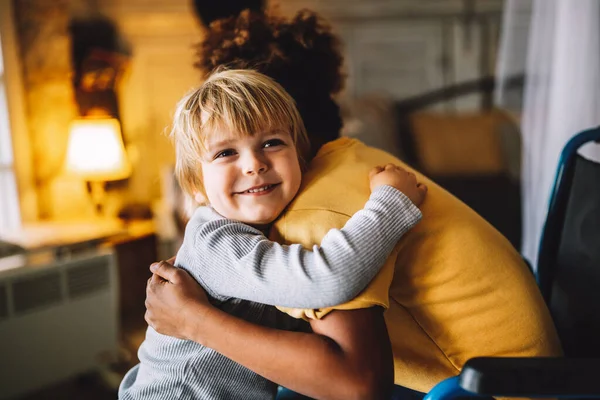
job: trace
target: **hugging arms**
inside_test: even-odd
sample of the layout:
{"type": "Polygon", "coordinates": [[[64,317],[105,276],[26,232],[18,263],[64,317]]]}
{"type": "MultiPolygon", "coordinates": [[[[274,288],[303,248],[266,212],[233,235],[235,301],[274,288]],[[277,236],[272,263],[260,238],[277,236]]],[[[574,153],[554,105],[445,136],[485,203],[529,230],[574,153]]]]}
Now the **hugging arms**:
{"type": "Polygon", "coordinates": [[[382,399],[388,397],[393,381],[393,362],[390,344],[382,314],[383,310],[378,307],[359,310],[334,312],[321,320],[311,320],[310,326],[313,332],[296,332],[265,327],[245,321],[218,310],[209,304],[205,293],[189,274],[164,262],[151,265],[154,274],[147,286],[146,321],[161,333],[195,341],[215,350],[261,375],[288,388],[315,398],[345,399],[358,398],[382,399]]]}
{"type": "MultiPolygon", "coordinates": [[[[346,373],[337,375],[335,380],[328,377],[311,377],[311,370],[295,368],[294,358],[277,359],[276,347],[269,342],[271,336],[263,328],[253,341],[265,340],[265,348],[273,355],[266,359],[246,348],[244,328],[235,337],[233,325],[228,325],[227,346],[240,340],[240,352],[230,356],[286,387],[321,398],[322,389],[334,397],[348,390],[375,393],[389,385],[390,375],[396,384],[425,393],[443,379],[456,375],[467,359],[483,355],[508,356],[546,356],[560,354],[560,347],[547,309],[531,275],[518,254],[503,237],[471,210],[427,178],[417,175],[428,187],[427,201],[423,203],[421,222],[403,238],[386,264],[364,292],[349,303],[323,310],[284,310],[295,317],[309,318],[317,337],[307,337],[330,349],[336,362],[345,363],[346,373]],[[394,370],[390,373],[384,357],[389,352],[388,339],[392,344],[394,370]]],[[[400,162],[391,156],[350,139],[339,139],[324,146],[313,160],[305,177],[306,185],[293,204],[274,226],[270,236],[288,242],[298,242],[308,246],[319,242],[329,228],[343,226],[352,210],[358,209],[368,194],[368,187],[357,184],[356,176],[365,176],[371,166],[381,161],[400,162]],[[329,193],[342,193],[333,199],[329,193]]],[[[163,285],[155,279],[148,288],[149,322],[165,332],[176,335],[191,335],[201,322],[193,316],[209,305],[204,305],[179,320],[179,313],[199,307],[192,283],[180,292],[180,284],[191,281],[176,278],[172,283],[163,285]]],[[[290,349],[311,360],[310,354],[293,344],[297,337],[287,332],[278,332],[274,344],[288,338],[290,349]]],[[[217,329],[208,333],[218,335],[217,329]]]]}
{"type": "MultiPolygon", "coordinates": [[[[312,328],[315,333],[287,332],[253,324],[209,306],[207,314],[201,310],[202,303],[194,305],[195,294],[201,293],[200,286],[181,270],[174,270],[169,283],[153,277],[148,287],[147,319],[160,333],[193,340],[201,345],[209,347],[265,377],[295,390],[319,398],[381,398],[390,390],[393,379],[393,363],[381,312],[378,308],[334,313],[320,321],[311,321],[312,328]],[[184,301],[192,307],[180,306],[174,281],[186,288],[181,292],[193,294],[184,301]],[[154,316],[159,318],[162,310],[164,316],[173,316],[170,325],[154,325],[154,316]],[[155,302],[152,294],[161,293],[168,297],[155,302]],[[178,311],[169,310],[169,305],[178,311]]],[[[364,230],[362,234],[365,244],[356,243],[356,249],[366,254],[357,255],[362,271],[355,272],[360,275],[372,268],[371,263],[380,263],[378,254],[383,254],[377,248],[387,241],[393,246],[400,236],[389,229],[377,230],[367,229],[363,223],[364,230]],[[384,232],[390,237],[380,238],[375,235],[384,232]],[[369,249],[364,247],[369,242],[375,246],[369,249]],[[373,236],[370,240],[365,236],[365,232],[373,236]]],[[[417,187],[415,177],[403,171],[393,172],[394,167],[387,166],[385,171],[380,169],[372,174],[373,199],[377,198],[377,180],[401,187],[393,182],[378,179],[386,175],[406,177],[414,183],[405,186],[408,194],[419,205],[424,195],[424,186],[417,187]]],[[[272,293],[264,293],[264,285],[248,276],[250,287],[255,293],[240,293],[236,295],[251,300],[267,299],[287,291],[290,296],[288,303],[299,305],[299,300],[292,301],[295,281],[300,288],[302,283],[294,280],[293,275],[288,273],[291,287],[272,287],[272,293]]],[[[402,228],[405,212],[398,203],[394,216],[386,223],[402,228]]],[[[347,270],[337,274],[341,282],[333,287],[344,293],[347,288],[344,277],[351,271],[349,262],[347,270]]],[[[259,266],[254,262],[249,262],[242,274],[250,272],[259,266]]],[[[354,222],[359,222],[360,212],[349,220],[341,232],[354,222]]],[[[185,251],[180,251],[177,256],[186,265],[185,251]]],[[[281,328],[290,327],[286,322],[269,325],[281,328]]],[[[285,272],[289,262],[274,266],[285,272]]],[[[304,274],[310,275],[314,273],[311,266],[307,265],[304,274]]],[[[303,293],[307,296],[314,296],[307,288],[303,293]]],[[[303,300],[315,303],[316,298],[303,300]]],[[[286,321],[282,313],[278,319],[286,321]]],[[[168,270],[164,263],[161,271],[168,270]]],[[[347,230],[348,239],[353,235],[347,230]]],[[[229,280],[233,287],[239,286],[229,280]]],[[[260,275],[267,280],[269,275],[260,275]]],[[[207,258],[212,256],[208,253],[204,253],[207,258]]],[[[324,238],[322,246],[327,246],[324,238]]],[[[197,279],[203,280],[201,273],[197,279]]],[[[231,279],[237,279],[229,273],[231,279]]],[[[193,374],[189,379],[195,379],[193,374]]]]}

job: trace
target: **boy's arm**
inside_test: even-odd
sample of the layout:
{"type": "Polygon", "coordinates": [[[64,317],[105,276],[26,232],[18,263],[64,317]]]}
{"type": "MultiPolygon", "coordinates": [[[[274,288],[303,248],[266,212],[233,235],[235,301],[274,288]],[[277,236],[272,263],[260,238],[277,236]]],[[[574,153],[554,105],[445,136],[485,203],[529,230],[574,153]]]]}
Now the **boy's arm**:
{"type": "Polygon", "coordinates": [[[188,274],[165,263],[153,265],[154,275],[147,288],[147,306],[146,321],[160,333],[195,341],[213,349],[263,376],[288,388],[315,398],[332,399],[370,398],[375,399],[388,398],[394,379],[392,353],[381,307],[349,311],[334,311],[322,320],[310,322],[315,333],[288,332],[259,326],[234,317],[211,306],[201,288],[188,274]],[[158,275],[169,280],[164,282],[158,275]]]}
{"type": "Polygon", "coordinates": [[[206,222],[196,232],[192,252],[179,252],[177,263],[185,266],[194,277],[202,283],[210,295],[220,300],[233,297],[274,305],[302,308],[320,308],[347,302],[363,290],[378,272],[402,235],[416,224],[422,218],[419,209],[401,192],[389,186],[382,186],[374,190],[364,209],[356,213],[341,230],[331,229],[323,239],[320,246],[313,246],[312,251],[305,249],[298,244],[287,246],[268,240],[258,230],[235,221],[222,219],[206,222]]]}

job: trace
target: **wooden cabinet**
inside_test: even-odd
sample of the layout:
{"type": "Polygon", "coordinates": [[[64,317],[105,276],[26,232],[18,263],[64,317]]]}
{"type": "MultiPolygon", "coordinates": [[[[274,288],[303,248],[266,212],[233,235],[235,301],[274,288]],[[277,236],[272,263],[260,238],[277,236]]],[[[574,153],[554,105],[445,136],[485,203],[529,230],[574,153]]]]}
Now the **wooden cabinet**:
{"type": "Polygon", "coordinates": [[[144,307],[146,285],[147,281],[151,275],[149,268],[150,264],[158,260],[157,247],[157,236],[152,232],[145,232],[141,234],[126,234],[115,238],[110,241],[116,252],[119,275],[119,297],[121,322],[124,330],[132,326],[137,326],[141,324],[145,324],[144,320],[145,306],[144,307]]]}

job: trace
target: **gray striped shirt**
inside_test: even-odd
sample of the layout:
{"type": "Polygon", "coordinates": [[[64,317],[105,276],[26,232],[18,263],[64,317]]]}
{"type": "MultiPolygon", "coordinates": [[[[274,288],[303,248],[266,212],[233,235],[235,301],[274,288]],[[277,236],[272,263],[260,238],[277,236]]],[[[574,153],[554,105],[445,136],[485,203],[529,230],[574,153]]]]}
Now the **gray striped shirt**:
{"type": "MultiPolygon", "coordinates": [[[[319,245],[307,250],[297,244],[283,245],[270,241],[258,230],[242,223],[224,218],[208,207],[200,207],[187,225],[183,244],[177,255],[176,264],[187,271],[202,285],[218,308],[245,320],[265,326],[282,329],[297,329],[301,322],[277,311],[273,305],[297,308],[323,308],[347,302],[363,290],[378,272],[402,235],[420,221],[421,213],[403,193],[389,186],[381,186],[374,191],[363,209],[350,218],[343,228],[330,230],[319,245]]],[[[141,362],[126,375],[119,388],[119,399],[270,399],[275,397],[277,385],[216,352],[197,343],[161,335],[149,327],[138,354],[141,362]]]]}

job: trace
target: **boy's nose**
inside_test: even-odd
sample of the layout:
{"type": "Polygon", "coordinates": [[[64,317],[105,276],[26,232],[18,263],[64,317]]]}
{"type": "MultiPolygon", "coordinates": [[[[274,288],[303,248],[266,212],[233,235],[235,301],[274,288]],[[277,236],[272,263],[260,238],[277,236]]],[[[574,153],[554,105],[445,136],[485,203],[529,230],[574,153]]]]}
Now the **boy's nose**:
{"type": "Polygon", "coordinates": [[[243,168],[244,174],[249,175],[264,173],[267,169],[267,164],[263,158],[259,155],[253,154],[249,154],[245,159],[243,168]]]}

